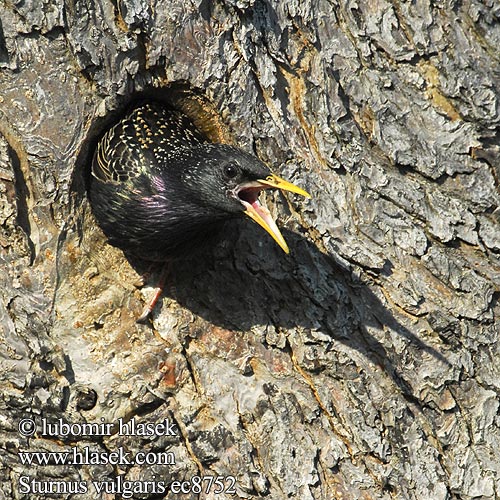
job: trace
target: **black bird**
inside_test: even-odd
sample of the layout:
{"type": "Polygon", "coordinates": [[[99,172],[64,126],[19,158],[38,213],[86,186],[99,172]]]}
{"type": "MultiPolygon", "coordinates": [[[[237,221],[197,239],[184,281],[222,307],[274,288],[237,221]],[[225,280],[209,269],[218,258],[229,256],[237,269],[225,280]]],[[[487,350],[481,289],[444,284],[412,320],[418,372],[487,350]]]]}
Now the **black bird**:
{"type": "MultiPolygon", "coordinates": [[[[277,188],[310,197],[307,192],[271,173],[268,167],[255,157],[234,146],[210,143],[185,114],[159,103],[147,101],[137,105],[120,121],[106,132],[98,144],[93,160],[89,192],[92,209],[97,221],[112,244],[127,252],[145,260],[168,262],[190,255],[220,230],[224,222],[233,217],[245,214],[264,228],[288,254],[288,246],[268,210],[258,202],[259,193],[264,189],[277,188]]],[[[145,319],[152,310],[161,293],[165,279],[165,271],[153,300],[145,309],[139,320],[145,319]]]]}

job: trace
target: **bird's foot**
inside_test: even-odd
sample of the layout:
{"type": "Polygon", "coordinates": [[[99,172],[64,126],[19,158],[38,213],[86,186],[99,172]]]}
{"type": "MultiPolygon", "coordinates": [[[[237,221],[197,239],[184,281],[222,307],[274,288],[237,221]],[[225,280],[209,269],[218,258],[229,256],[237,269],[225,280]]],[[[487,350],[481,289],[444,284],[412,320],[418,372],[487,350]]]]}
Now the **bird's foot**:
{"type": "Polygon", "coordinates": [[[138,323],[144,323],[152,312],[160,297],[163,291],[163,286],[161,287],[157,287],[153,296],[151,300],[147,303],[138,319],[135,321],[138,323]]]}
{"type": "Polygon", "coordinates": [[[141,288],[146,285],[147,281],[149,278],[149,276],[146,277],[143,273],[143,275],[140,275],[133,283],[133,285],[137,288],[141,288]]]}
{"type": "Polygon", "coordinates": [[[138,319],[135,321],[138,323],[144,323],[152,312],[154,308],[162,294],[165,286],[166,280],[170,270],[170,266],[168,262],[163,268],[159,280],[158,285],[151,300],[147,303],[138,319]]]}
{"type": "Polygon", "coordinates": [[[134,282],[134,286],[138,287],[136,288],[141,288],[146,285],[150,278],[153,273],[153,270],[156,264],[157,263],[153,263],[148,266],[148,268],[142,274],[138,276],[137,280],[134,282]]]}

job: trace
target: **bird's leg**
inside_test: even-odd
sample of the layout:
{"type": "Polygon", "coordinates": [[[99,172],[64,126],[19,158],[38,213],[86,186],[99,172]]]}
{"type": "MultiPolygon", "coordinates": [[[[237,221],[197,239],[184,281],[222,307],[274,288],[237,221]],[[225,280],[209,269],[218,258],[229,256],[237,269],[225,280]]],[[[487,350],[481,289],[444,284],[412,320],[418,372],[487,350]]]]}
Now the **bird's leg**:
{"type": "Polygon", "coordinates": [[[160,276],[157,287],[155,288],[155,292],[151,300],[145,306],[141,315],[136,321],[140,323],[145,321],[151,313],[163,292],[167,278],[171,268],[170,263],[166,263],[163,267],[160,276]]]}

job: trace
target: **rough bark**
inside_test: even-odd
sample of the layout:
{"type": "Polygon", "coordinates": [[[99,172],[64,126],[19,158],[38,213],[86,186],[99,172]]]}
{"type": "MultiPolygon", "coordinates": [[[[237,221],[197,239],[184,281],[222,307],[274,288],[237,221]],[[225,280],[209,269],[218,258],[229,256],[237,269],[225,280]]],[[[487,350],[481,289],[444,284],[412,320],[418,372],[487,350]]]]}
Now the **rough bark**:
{"type": "MultiPolygon", "coordinates": [[[[500,235],[498,218],[500,47],[500,10],[494,1],[405,2],[361,1],[147,0],[12,0],[0,4],[0,241],[1,249],[0,354],[0,498],[48,498],[46,494],[22,493],[20,477],[44,481],[79,481],[89,486],[77,499],[115,498],[96,493],[91,481],[175,481],[200,475],[235,476],[237,498],[491,499],[500,496],[499,390],[500,384],[498,305],[500,235]],[[200,125],[225,131],[219,135],[256,154],[277,172],[312,192],[312,201],[270,196],[292,251],[288,258],[259,228],[244,220],[230,229],[229,238],[198,261],[180,264],[150,326],[134,323],[154,285],[155,273],[144,289],[136,288],[137,267],[104,240],[88,209],[84,184],[95,139],[136,92],[174,99],[172,88],[180,88],[200,125]],[[22,466],[18,451],[65,451],[73,448],[104,452],[173,451],[176,465],[56,465],[22,466]],[[175,436],[138,436],[42,435],[40,425],[60,419],[70,423],[160,423],[168,419],[176,425],[175,436]],[[22,436],[17,427],[22,418],[33,418],[38,427],[33,437],[22,436]]],[[[137,493],[134,498],[178,498],[173,492],[157,496],[137,493]]],[[[201,498],[234,498],[212,491],[201,498]]],[[[195,491],[181,498],[199,498],[195,491]]]]}

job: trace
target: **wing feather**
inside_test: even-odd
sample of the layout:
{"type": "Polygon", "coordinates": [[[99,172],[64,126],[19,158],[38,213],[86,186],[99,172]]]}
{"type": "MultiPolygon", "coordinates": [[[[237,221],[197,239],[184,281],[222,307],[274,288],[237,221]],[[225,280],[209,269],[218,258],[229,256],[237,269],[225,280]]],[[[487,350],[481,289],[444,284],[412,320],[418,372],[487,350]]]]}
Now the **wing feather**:
{"type": "Polygon", "coordinates": [[[124,183],[145,173],[151,173],[151,167],[155,166],[160,169],[167,166],[172,154],[181,149],[190,148],[206,142],[206,138],[198,131],[190,119],[182,113],[165,106],[150,102],[145,102],[135,108],[123,119],[110,129],[102,138],[97,146],[92,165],[92,175],[103,182],[124,183]]]}

